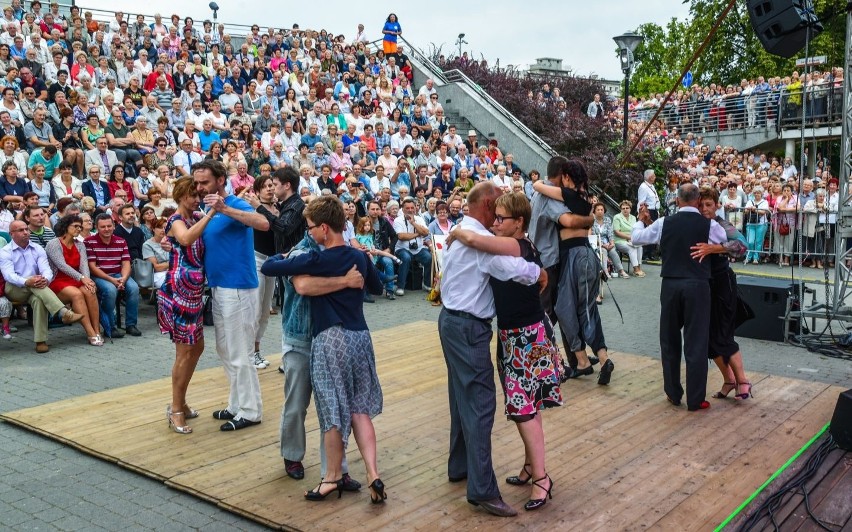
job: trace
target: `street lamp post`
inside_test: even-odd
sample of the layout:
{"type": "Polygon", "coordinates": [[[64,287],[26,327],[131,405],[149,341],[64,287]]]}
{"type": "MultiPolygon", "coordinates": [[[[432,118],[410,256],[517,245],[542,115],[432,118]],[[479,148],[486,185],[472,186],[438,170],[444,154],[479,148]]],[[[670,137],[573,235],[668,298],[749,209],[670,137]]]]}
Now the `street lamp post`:
{"type": "Polygon", "coordinates": [[[634,32],[627,32],[619,36],[612,37],[619,49],[619,57],[621,64],[621,68],[625,76],[624,106],[623,117],[623,143],[626,149],[628,138],[629,98],[629,86],[630,76],[634,62],[633,52],[644,39],[644,37],[634,32]]]}
{"type": "Polygon", "coordinates": [[[458,49],[458,57],[461,58],[462,54],[462,45],[465,44],[469,44],[468,42],[464,40],[465,34],[466,33],[460,33],[457,38],[456,45],[457,43],[458,49]]]}

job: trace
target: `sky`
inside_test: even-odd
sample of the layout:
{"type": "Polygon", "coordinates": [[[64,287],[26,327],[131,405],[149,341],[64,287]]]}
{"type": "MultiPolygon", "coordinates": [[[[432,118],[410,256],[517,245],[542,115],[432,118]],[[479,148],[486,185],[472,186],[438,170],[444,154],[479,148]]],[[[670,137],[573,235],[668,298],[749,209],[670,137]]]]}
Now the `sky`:
{"type": "MultiPolygon", "coordinates": [[[[259,24],[263,30],[271,24],[277,28],[288,28],[297,22],[301,28],[321,29],[351,37],[357,32],[357,23],[363,23],[370,40],[381,38],[381,29],[388,14],[395,12],[402,27],[402,35],[411,43],[426,52],[432,43],[449,53],[458,53],[457,38],[460,33],[465,33],[463,50],[471,52],[475,58],[485,57],[493,65],[498,58],[501,66],[519,65],[524,69],[539,57],[563,58],[563,67],[583,75],[595,74],[608,79],[618,79],[622,76],[612,37],[634,29],[646,22],[664,24],[673,17],[684,18],[688,13],[688,5],[679,0],[602,0],[591,4],[578,0],[544,0],[535,3],[536,9],[529,9],[527,3],[516,0],[490,0],[486,2],[389,2],[382,0],[353,1],[323,0],[321,9],[292,8],[312,3],[265,0],[219,0],[219,21],[241,24],[259,24]],[[472,11],[469,5],[478,5],[472,11]]],[[[137,2],[125,0],[82,0],[78,5],[94,9],[121,10],[152,15],[159,11],[167,20],[179,4],[178,16],[192,16],[198,25],[206,18],[213,18],[207,0],[148,0],[137,2]]]]}

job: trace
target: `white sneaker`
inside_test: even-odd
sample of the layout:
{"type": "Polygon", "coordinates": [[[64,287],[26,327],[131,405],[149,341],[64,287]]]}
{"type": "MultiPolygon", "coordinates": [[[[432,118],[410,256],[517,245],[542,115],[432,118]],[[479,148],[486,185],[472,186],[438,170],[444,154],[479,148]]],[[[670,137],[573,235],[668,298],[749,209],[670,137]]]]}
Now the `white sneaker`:
{"type": "Polygon", "coordinates": [[[254,366],[258,369],[263,369],[267,368],[271,364],[261,356],[259,351],[255,351],[253,358],[253,362],[254,366]]]}
{"type": "Polygon", "coordinates": [[[395,293],[396,296],[404,296],[404,290],[401,288],[397,288],[394,293],[395,293]]]}

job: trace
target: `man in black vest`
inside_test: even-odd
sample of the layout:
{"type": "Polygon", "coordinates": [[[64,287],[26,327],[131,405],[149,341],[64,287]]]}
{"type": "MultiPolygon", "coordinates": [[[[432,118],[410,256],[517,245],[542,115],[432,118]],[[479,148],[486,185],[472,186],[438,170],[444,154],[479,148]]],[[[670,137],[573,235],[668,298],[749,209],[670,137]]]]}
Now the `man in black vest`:
{"type": "Polygon", "coordinates": [[[701,241],[720,245],[727,240],[725,230],[715,221],[704,218],[699,212],[699,188],[692,183],[679,186],[677,198],[678,212],[674,215],[659,219],[652,223],[647,208],[640,209],[639,219],[631,233],[632,241],[635,245],[662,244],[660,339],[665,394],[672,404],[679,405],[684,392],[680,379],[681,351],[685,355],[687,370],[687,407],[691,411],[709,408],[710,404],[705,399],[708,368],[707,356],[708,350],[710,310],[710,262],[692,259],[690,248],[701,241]],[[682,347],[681,331],[688,342],[682,347]]]}

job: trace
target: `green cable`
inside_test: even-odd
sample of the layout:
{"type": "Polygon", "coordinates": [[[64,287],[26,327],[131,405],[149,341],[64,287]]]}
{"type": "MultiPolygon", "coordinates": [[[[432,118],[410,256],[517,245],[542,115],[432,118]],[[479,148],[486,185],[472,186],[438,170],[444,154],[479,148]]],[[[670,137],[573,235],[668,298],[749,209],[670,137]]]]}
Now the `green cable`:
{"type": "Polygon", "coordinates": [[[721,523],[714,529],[714,532],[719,532],[723,529],[770,484],[770,483],[782,473],[804,452],[819,438],[823,435],[830,425],[830,423],[826,423],[819,432],[815,435],[777,470],[758,488],[742,503],[721,523]]]}

